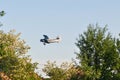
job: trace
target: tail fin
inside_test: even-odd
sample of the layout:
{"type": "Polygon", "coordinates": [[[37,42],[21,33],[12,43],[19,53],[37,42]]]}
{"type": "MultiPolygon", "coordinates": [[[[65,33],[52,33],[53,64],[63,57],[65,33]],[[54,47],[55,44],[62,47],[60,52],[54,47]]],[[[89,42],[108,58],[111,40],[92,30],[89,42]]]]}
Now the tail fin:
{"type": "Polygon", "coordinates": [[[61,37],[59,36],[57,36],[56,39],[60,41],[57,42],[60,42],[61,41],[61,37]]]}

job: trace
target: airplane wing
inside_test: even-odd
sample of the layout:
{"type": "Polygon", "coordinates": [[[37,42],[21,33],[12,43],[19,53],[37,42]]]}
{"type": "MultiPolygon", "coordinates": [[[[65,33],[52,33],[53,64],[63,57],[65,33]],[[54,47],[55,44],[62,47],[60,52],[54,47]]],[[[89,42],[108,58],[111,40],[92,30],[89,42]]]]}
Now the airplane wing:
{"type": "Polygon", "coordinates": [[[45,39],[49,39],[50,38],[46,35],[43,35],[45,39]]]}

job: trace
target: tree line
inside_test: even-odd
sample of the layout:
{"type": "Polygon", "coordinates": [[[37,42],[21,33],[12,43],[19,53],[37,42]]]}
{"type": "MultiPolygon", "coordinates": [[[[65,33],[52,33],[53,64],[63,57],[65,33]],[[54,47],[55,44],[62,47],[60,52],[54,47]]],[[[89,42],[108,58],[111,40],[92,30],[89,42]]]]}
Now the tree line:
{"type": "MultiPolygon", "coordinates": [[[[75,52],[76,58],[79,62],[80,63],[76,63],[76,61],[71,62],[73,63],[64,62],[60,65],[59,66],[55,63],[57,62],[49,62],[51,61],[46,62],[43,69],[42,69],[46,76],[49,76],[49,78],[45,78],[36,72],[35,71],[37,68],[38,63],[37,62],[33,63],[31,62],[32,60],[30,57],[30,55],[27,55],[27,52],[30,48],[26,43],[25,41],[20,39],[20,33],[16,33],[15,30],[12,30],[8,32],[4,32],[3,30],[0,30],[0,80],[120,80],[120,38],[113,37],[112,35],[108,30],[107,26],[101,27],[97,24],[95,25],[89,24],[87,30],[80,34],[76,40],[75,44],[79,50],[79,52],[75,52]]],[[[2,11],[0,13],[0,17],[4,16],[6,12],[2,11]]]]}

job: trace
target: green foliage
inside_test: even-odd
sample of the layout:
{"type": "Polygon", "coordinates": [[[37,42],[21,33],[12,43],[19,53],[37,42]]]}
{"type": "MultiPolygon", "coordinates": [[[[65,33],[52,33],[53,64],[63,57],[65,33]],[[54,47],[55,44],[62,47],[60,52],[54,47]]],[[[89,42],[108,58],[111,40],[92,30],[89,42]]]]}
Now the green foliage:
{"type": "Polygon", "coordinates": [[[27,45],[26,44],[24,40],[22,40],[19,38],[20,34],[21,33],[15,34],[15,31],[13,30],[7,33],[4,33],[4,31],[0,30],[0,72],[4,72],[6,74],[13,80],[40,80],[40,76],[39,76],[34,72],[37,67],[37,63],[31,63],[31,60],[29,56],[25,54],[27,53],[28,49],[29,49],[31,48],[27,45]]]}
{"type": "MultiPolygon", "coordinates": [[[[5,12],[3,11],[0,12],[0,17],[4,16],[5,14],[5,12]]],[[[2,24],[0,21],[0,26],[1,28],[2,24]]]]}
{"type": "Polygon", "coordinates": [[[93,27],[95,26],[90,24],[87,31],[80,35],[79,34],[79,39],[78,37],[76,45],[79,49],[80,51],[81,52],[77,53],[76,52],[77,58],[78,59],[81,66],[82,70],[84,70],[85,75],[84,79],[87,80],[111,80],[115,79],[116,80],[120,79],[120,74],[119,76],[120,72],[120,42],[119,38],[113,38],[111,34],[108,32],[107,34],[107,28],[105,27],[103,28],[99,27],[96,23],[96,27],[93,27]]]}
{"type": "Polygon", "coordinates": [[[48,61],[46,65],[45,63],[45,66],[43,70],[47,75],[48,76],[50,77],[50,80],[62,80],[62,79],[64,76],[65,70],[64,70],[56,65],[56,62],[52,62],[54,63],[48,61]]]}
{"type": "Polygon", "coordinates": [[[47,80],[78,80],[82,78],[84,74],[83,75],[83,71],[79,68],[75,67],[76,66],[72,64],[74,63],[69,63],[65,62],[59,65],[60,66],[56,65],[56,62],[50,62],[48,61],[43,70],[47,75],[47,76],[51,77],[47,80]]]}
{"type": "Polygon", "coordinates": [[[4,10],[3,12],[2,10],[0,13],[0,16],[4,16],[5,14],[4,10]]]}

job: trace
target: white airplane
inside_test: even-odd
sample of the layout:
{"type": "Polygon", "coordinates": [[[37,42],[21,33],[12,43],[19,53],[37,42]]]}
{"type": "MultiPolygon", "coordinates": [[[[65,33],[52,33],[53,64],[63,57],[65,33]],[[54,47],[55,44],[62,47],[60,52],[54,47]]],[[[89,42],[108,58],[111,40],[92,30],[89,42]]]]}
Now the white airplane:
{"type": "Polygon", "coordinates": [[[48,39],[50,38],[46,35],[42,35],[44,36],[44,39],[40,39],[40,42],[43,42],[44,45],[51,43],[58,43],[62,40],[61,39],[59,36],[54,39],[48,39]]]}

